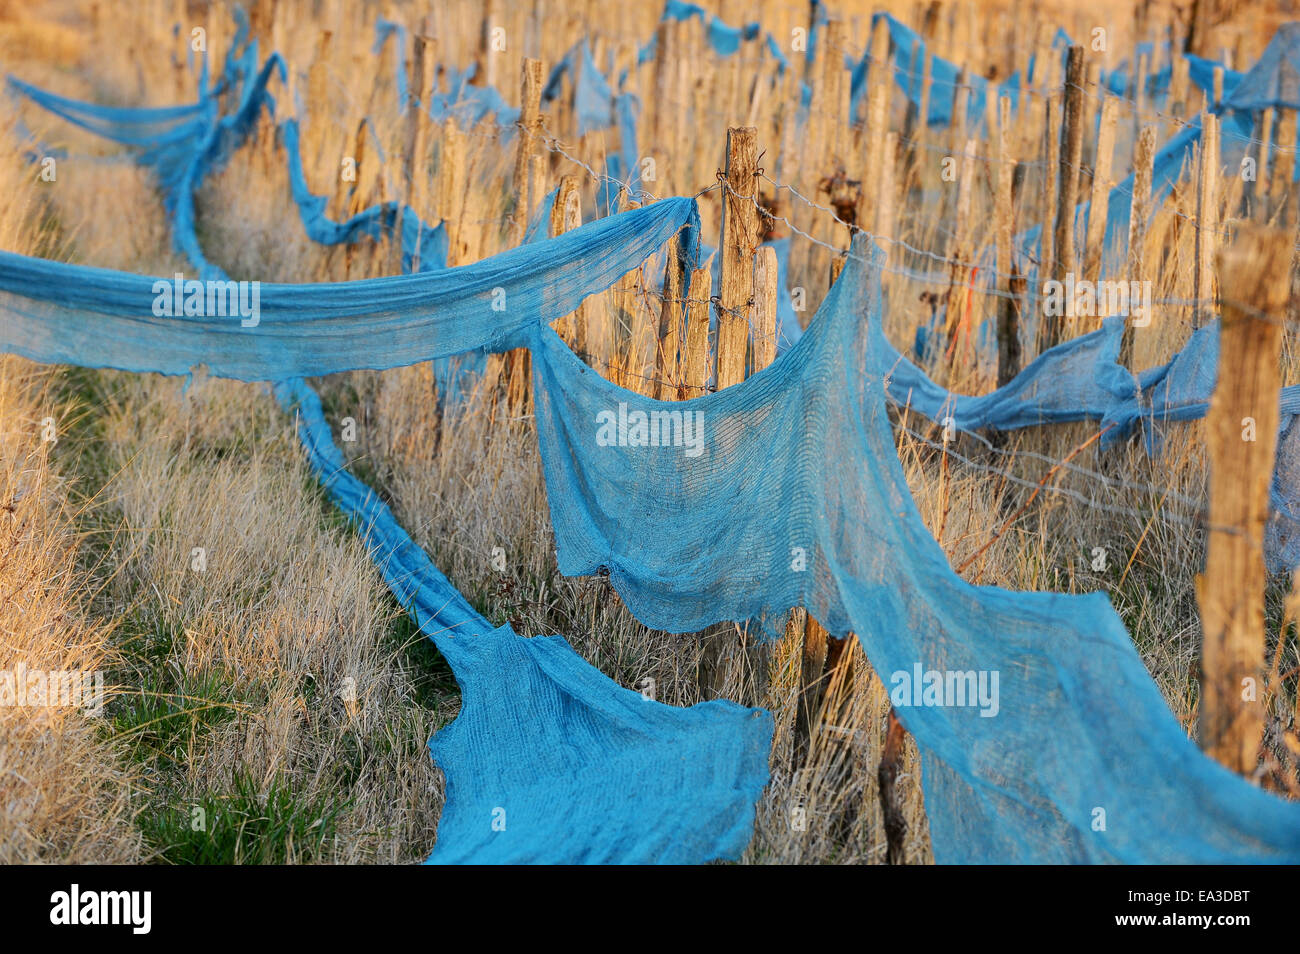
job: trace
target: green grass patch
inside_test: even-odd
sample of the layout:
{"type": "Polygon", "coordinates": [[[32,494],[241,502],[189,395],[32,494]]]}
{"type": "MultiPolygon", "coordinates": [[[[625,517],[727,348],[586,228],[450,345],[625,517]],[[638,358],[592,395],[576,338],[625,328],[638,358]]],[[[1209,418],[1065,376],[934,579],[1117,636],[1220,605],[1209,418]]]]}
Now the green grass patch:
{"type": "Polygon", "coordinates": [[[321,796],[306,798],[295,793],[286,782],[276,779],[264,793],[248,776],[238,775],[226,794],[205,793],[190,803],[176,802],[142,812],[139,825],[160,862],[175,865],[284,864],[290,861],[310,863],[321,859],[336,836],[339,817],[348,809],[350,803],[321,796]]]}

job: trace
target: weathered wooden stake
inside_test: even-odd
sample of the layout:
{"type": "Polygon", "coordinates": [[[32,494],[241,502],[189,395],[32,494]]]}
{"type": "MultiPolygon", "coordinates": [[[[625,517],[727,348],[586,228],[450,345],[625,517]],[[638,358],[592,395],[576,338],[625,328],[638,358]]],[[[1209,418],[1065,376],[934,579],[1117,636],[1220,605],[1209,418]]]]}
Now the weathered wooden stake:
{"type": "MultiPolygon", "coordinates": [[[[1148,222],[1151,212],[1153,163],[1155,151],[1156,129],[1154,125],[1143,126],[1136,143],[1134,155],[1134,184],[1130,212],[1129,239],[1127,260],[1128,280],[1142,282],[1146,277],[1145,250],[1148,222]]],[[[1122,337],[1119,363],[1131,369],[1133,345],[1133,322],[1126,322],[1122,337]]]]}
{"type": "Polygon", "coordinates": [[[1203,629],[1200,737],[1203,748],[1223,765],[1245,775],[1255,771],[1263,728],[1261,673],[1265,653],[1264,602],[1267,578],[1263,549],[1279,420],[1280,355],[1285,307],[1290,295],[1289,269],[1292,257],[1292,233],[1245,224],[1217,259],[1223,299],[1219,375],[1206,423],[1210,468],[1210,497],[1206,569],[1197,586],[1203,629]]]}
{"type": "Polygon", "coordinates": [[[468,237],[465,227],[465,212],[467,185],[465,137],[455,120],[449,120],[444,124],[438,186],[438,211],[445,223],[448,241],[448,265],[452,267],[467,264],[470,259],[468,237]]]}
{"type": "MultiPolygon", "coordinates": [[[[642,298],[642,269],[638,267],[623,276],[615,286],[614,299],[620,318],[619,325],[626,328],[627,338],[623,367],[625,374],[624,386],[646,396],[654,396],[655,390],[652,376],[655,365],[656,340],[654,335],[660,322],[653,321],[642,298]]],[[[622,212],[640,208],[640,203],[629,201],[624,204],[622,212]]]]}
{"type": "Polygon", "coordinates": [[[1105,240],[1115,138],[1117,126],[1117,112],[1118,102],[1114,97],[1106,96],[1102,104],[1090,200],[1085,251],[1084,279],[1094,282],[1098,281],[1105,251],[1105,240]]]}
{"type": "Polygon", "coordinates": [[[683,293],[686,278],[679,255],[678,238],[674,237],[667,245],[658,334],[658,344],[655,357],[655,397],[659,400],[676,400],[682,379],[685,339],[683,293]]]}
{"type": "Polygon", "coordinates": [[[765,368],[775,360],[777,347],[777,309],[779,268],[775,250],[768,245],[756,249],[753,278],[753,351],[751,375],[765,368]]]}
{"type": "Polygon", "coordinates": [[[799,693],[794,733],[794,757],[797,765],[806,761],[817,722],[820,716],[827,680],[826,666],[830,635],[811,614],[803,610],[792,611],[787,631],[798,634],[802,622],[802,643],[799,693]]]}
{"type": "MultiPolygon", "coordinates": [[[[1075,271],[1074,236],[1079,176],[1082,160],[1083,129],[1084,61],[1083,47],[1075,45],[1068,49],[1065,82],[1054,231],[1053,277],[1062,282],[1075,271]]],[[[1062,318],[1048,318],[1044,320],[1044,349],[1057,345],[1063,338],[1062,318]]]]}
{"type": "Polygon", "coordinates": [[[1272,158],[1269,203],[1269,213],[1277,225],[1284,226],[1288,223],[1288,209],[1296,158],[1295,153],[1297,142],[1297,110],[1280,107],[1276,109],[1274,134],[1275,138],[1274,154],[1272,158]]]}
{"type": "Polygon", "coordinates": [[[901,770],[906,733],[892,705],[888,711],[886,737],[878,772],[878,790],[883,816],[887,847],[887,862],[893,865],[905,863],[906,820],[896,788],[897,778],[901,770]]]}
{"type": "Polygon", "coordinates": [[[521,73],[521,112],[518,124],[519,133],[514,171],[515,205],[510,225],[509,242],[511,247],[521,245],[524,239],[532,203],[541,196],[530,196],[528,187],[532,156],[538,145],[541,127],[540,101],[543,82],[543,66],[540,60],[525,57],[521,73]]]}
{"type": "Polygon", "coordinates": [[[968,138],[961,155],[953,233],[953,239],[949,246],[950,277],[946,300],[945,340],[950,343],[955,341],[962,329],[971,292],[969,287],[972,276],[971,260],[974,253],[973,193],[975,185],[977,140],[968,138]]]}
{"type": "Polygon", "coordinates": [[[898,200],[897,162],[899,151],[899,136],[897,132],[888,132],[885,137],[885,145],[882,151],[879,175],[879,186],[874,224],[873,228],[878,240],[887,253],[893,250],[887,240],[895,237],[898,200]]]}
{"type": "Polygon", "coordinates": [[[1187,114],[1187,106],[1186,101],[1189,85],[1189,61],[1182,56],[1175,56],[1172,63],[1169,101],[1171,114],[1180,119],[1187,114]]]}
{"type": "Polygon", "coordinates": [[[1046,158],[1040,246],[1040,276],[1055,276],[1054,248],[1055,244],[1055,220],[1058,204],[1060,149],[1060,119],[1062,108],[1058,95],[1045,95],[1043,99],[1044,116],[1043,133],[1046,137],[1046,158]]]}
{"type": "Polygon", "coordinates": [[[1021,357],[1019,322],[1024,282],[1020,280],[1013,252],[1016,200],[1016,161],[1011,151],[1011,103],[1009,97],[1000,97],[998,110],[999,114],[997,146],[998,154],[996,206],[996,286],[1000,292],[997,315],[998,359],[998,386],[1008,383],[1020,371],[1021,357]]]}
{"type": "MultiPolygon", "coordinates": [[[[556,237],[582,225],[581,202],[578,176],[566,175],[561,179],[551,213],[548,235],[556,237]]],[[[586,339],[587,311],[585,301],[572,313],[562,318],[557,324],[557,332],[576,354],[586,359],[586,339]]]]}
{"type": "Polygon", "coordinates": [[[1208,112],[1203,114],[1197,187],[1197,216],[1194,255],[1195,283],[1194,327],[1200,327],[1214,314],[1214,266],[1218,245],[1219,216],[1218,209],[1220,153],[1219,148],[1219,120],[1216,114],[1208,112]]]}
{"type": "Polygon", "coordinates": [[[745,362],[750,323],[754,254],[760,243],[760,216],[757,204],[757,139],[754,127],[729,128],[727,139],[726,181],[721,228],[721,282],[717,337],[717,388],[721,389],[742,382],[745,376],[745,362]]]}
{"type": "Polygon", "coordinates": [[[882,202],[881,189],[881,172],[884,165],[888,124],[889,95],[894,81],[893,69],[876,69],[875,64],[888,65],[889,43],[888,24],[882,19],[877,23],[872,36],[871,51],[871,62],[873,66],[868,75],[868,83],[865,142],[866,146],[866,161],[862,176],[864,182],[855,223],[862,229],[873,229],[877,223],[877,210],[882,202]]]}
{"type": "Polygon", "coordinates": [[[710,367],[709,352],[709,322],[710,300],[712,293],[712,274],[708,262],[692,273],[687,294],[687,328],[682,391],[680,397],[685,400],[706,394],[710,367]]]}
{"type": "Polygon", "coordinates": [[[1261,110],[1259,125],[1258,165],[1256,170],[1257,182],[1254,188],[1255,195],[1266,197],[1271,180],[1269,171],[1271,167],[1270,155],[1271,143],[1276,112],[1272,109],[1261,110]]]}

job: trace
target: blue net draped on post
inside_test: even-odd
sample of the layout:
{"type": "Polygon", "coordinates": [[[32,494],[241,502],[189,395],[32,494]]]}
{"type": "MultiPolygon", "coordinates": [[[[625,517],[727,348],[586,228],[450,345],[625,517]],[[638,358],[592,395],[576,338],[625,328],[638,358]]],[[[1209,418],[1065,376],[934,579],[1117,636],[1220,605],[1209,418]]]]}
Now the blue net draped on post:
{"type": "Polygon", "coordinates": [[[542,93],[542,103],[552,102],[560,97],[564,76],[568,76],[573,88],[573,106],[579,136],[609,128],[614,121],[613,113],[614,95],[603,75],[596,66],[588,39],[584,38],[570,50],[552,70],[542,93]]]}
{"type": "Polygon", "coordinates": [[[459,717],[432,738],[429,749],[447,776],[447,797],[430,863],[686,863],[738,857],[750,840],[756,803],[766,783],[772,720],[768,713],[719,700],[683,709],[663,705],[617,685],[578,656],[561,636],[521,638],[507,626],[494,627],[478,614],[398,524],[387,505],[348,471],[313,390],[298,378],[276,385],[276,396],[297,418],[299,433],[314,471],[333,500],[354,521],[392,592],[451,665],[463,693],[459,717]]]}
{"type": "MultiPolygon", "coordinates": [[[[995,430],[1006,431],[1051,423],[1097,421],[1104,430],[1102,446],[1113,445],[1139,424],[1145,429],[1148,449],[1158,451],[1165,424],[1203,419],[1216,386],[1219,357],[1219,325],[1217,320],[1195,331],[1185,346],[1168,362],[1134,375],[1117,362],[1124,318],[1108,318],[1102,328],[1046,350],[1005,385],[985,395],[959,395],[942,388],[886,341],[882,345],[888,370],[885,381],[889,400],[961,431],[995,430]]],[[[1300,385],[1281,389],[1279,442],[1270,492],[1270,514],[1264,550],[1271,573],[1295,570],[1300,561],[1300,430],[1292,426],[1300,411],[1300,385]]]]}
{"type": "Polygon", "coordinates": [[[274,103],[267,86],[275,74],[284,80],[286,67],[279,53],[272,53],[258,70],[257,40],[247,41],[248,25],[242,10],[236,9],[238,26],[220,83],[212,90],[201,79],[198,104],[162,109],[124,109],[79,102],[52,94],[9,77],[9,90],[87,130],[115,142],[141,150],[136,155],[137,161],[151,170],[161,192],[164,206],[172,220],[173,244],[205,277],[221,273],[204,258],[195,231],[194,193],[208,176],[219,170],[252,133],[264,109],[273,109],[274,103]],[[222,116],[220,106],[222,98],[234,103],[233,109],[222,116]]]}
{"type": "Polygon", "coordinates": [[[286,152],[291,195],[298,209],[305,232],[312,240],[325,245],[352,244],[364,237],[379,240],[398,231],[395,227],[399,221],[404,272],[437,270],[446,267],[448,242],[444,223],[432,227],[422,221],[409,205],[393,201],[381,203],[362,210],[344,222],[336,222],[325,215],[328,197],[312,194],[307,184],[302,163],[298,122],[292,119],[284,122],[280,127],[282,142],[286,152]]]}
{"type": "MultiPolygon", "coordinates": [[[[480,349],[501,351],[526,344],[531,327],[570,314],[585,297],[609,287],[680,232],[697,233],[698,217],[694,200],[678,197],[593,222],[546,242],[522,246],[459,268],[341,283],[259,285],[260,315],[256,326],[244,327],[239,316],[158,316],[153,309],[159,297],[188,297],[188,284],[177,296],[174,280],[82,267],[0,252],[0,305],[6,317],[0,328],[0,348],[39,361],[179,375],[202,363],[213,375],[251,381],[313,376],[363,368],[381,370],[480,349]]],[[[684,255],[692,256],[692,239],[680,243],[684,255]]]]}
{"type": "Polygon", "coordinates": [[[903,475],[887,414],[883,379],[893,360],[880,328],[879,270],[858,260],[868,249],[862,242],[801,340],[775,363],[739,385],[687,402],[661,403],[619,388],[581,364],[550,329],[540,329],[534,359],[537,424],[561,572],[575,575],[606,571],[631,611],[648,626],[685,633],[716,621],[779,617],[790,605],[804,605],[836,636],[855,632],[887,687],[898,673],[998,673],[1000,692],[990,708],[909,705],[895,698],[898,713],[923,753],[925,799],[937,862],[1207,862],[1300,860],[1300,807],[1262,792],[1202,755],[1173,717],[1105,596],[1015,592],[967,584],[955,574],[919,516],[903,475]]]}

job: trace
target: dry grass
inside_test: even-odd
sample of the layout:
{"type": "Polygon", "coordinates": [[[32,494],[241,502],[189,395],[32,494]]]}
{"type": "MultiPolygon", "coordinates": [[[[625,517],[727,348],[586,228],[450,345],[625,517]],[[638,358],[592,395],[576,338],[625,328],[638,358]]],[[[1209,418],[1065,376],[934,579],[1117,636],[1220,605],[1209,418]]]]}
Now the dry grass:
{"type": "MultiPolygon", "coordinates": [[[[13,680],[23,672],[105,673],[117,656],[109,627],[83,613],[89,583],[76,564],[78,539],[60,475],[50,462],[51,444],[43,440],[43,419],[57,415],[57,404],[50,392],[50,372],[14,357],[0,358],[0,673],[13,680]]],[[[120,747],[104,739],[100,719],[73,705],[14,705],[0,705],[0,863],[120,863],[138,860],[141,848],[127,795],[133,772],[120,760],[120,747]]]]}

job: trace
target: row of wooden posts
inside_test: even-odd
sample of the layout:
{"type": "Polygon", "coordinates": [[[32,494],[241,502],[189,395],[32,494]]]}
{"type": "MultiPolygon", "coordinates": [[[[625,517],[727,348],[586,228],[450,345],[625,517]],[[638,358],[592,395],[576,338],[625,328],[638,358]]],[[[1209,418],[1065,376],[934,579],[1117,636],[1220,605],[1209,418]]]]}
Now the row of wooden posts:
{"type": "MultiPolygon", "coordinates": [[[[619,309],[633,317],[626,344],[631,357],[620,359],[599,302],[590,300],[557,323],[557,331],[575,351],[623,386],[659,400],[683,400],[705,394],[711,376],[717,391],[737,384],[771,364],[777,356],[778,263],[774,249],[761,245],[765,231],[764,212],[759,202],[759,145],[756,127],[733,127],[727,132],[720,235],[720,286],[715,297],[708,264],[685,275],[673,240],[667,250],[657,330],[648,327],[649,310],[642,308],[619,309]],[[717,325],[712,354],[709,347],[710,304],[716,305],[717,325]],[[634,369],[654,365],[654,377],[637,374],[634,369]]],[[[797,745],[805,751],[816,729],[828,685],[836,696],[845,693],[851,679],[852,654],[845,639],[835,639],[808,613],[794,613],[791,624],[802,629],[801,691],[796,730],[797,745]]],[[[532,202],[524,202],[524,190],[534,188],[520,173],[529,166],[539,146],[526,132],[538,120],[540,63],[526,59],[523,74],[523,130],[516,152],[516,211],[511,234],[522,239],[523,217],[532,202]]],[[[562,178],[551,212],[549,232],[553,237],[580,225],[579,181],[575,175],[562,178]]],[[[640,271],[631,273],[613,290],[614,295],[636,296],[640,271]]],[[[518,395],[526,393],[522,383],[511,382],[509,392],[518,395]]],[[[832,267],[836,275],[844,261],[840,257],[832,267]]],[[[520,351],[519,372],[526,366],[520,351]]]]}
{"type": "MultiPolygon", "coordinates": [[[[1218,117],[1203,114],[1203,144],[1197,182],[1196,298],[1207,316],[1217,295],[1215,273],[1224,281],[1221,373],[1209,420],[1212,486],[1207,568],[1198,585],[1204,632],[1201,741],[1214,758],[1248,775],[1257,763],[1263,728],[1263,705],[1247,699],[1242,687],[1261,679],[1264,656],[1264,535],[1278,422],[1279,355],[1295,253],[1290,231],[1243,226],[1235,244],[1219,250],[1219,222],[1212,216],[1217,191],[1218,117]],[[1242,422],[1255,421],[1254,440],[1242,440],[1242,422]]],[[[758,197],[758,143],[754,127],[728,130],[720,249],[722,279],[717,300],[716,387],[731,387],[775,359],[776,261],[771,248],[759,248],[763,229],[758,197]]],[[[707,268],[682,276],[674,254],[668,254],[654,380],[637,389],[666,401],[703,393],[708,373],[707,339],[710,280],[707,268]],[[686,315],[679,296],[688,286],[686,315]]],[[[852,686],[852,654],[845,640],[834,640],[811,614],[792,614],[792,625],[802,628],[801,689],[796,721],[796,746],[809,746],[828,703],[852,686]]],[[[892,783],[899,769],[901,725],[891,711],[886,756],[880,768],[882,804],[889,824],[891,856],[900,856],[904,830],[892,783]]],[[[1080,163],[1078,84],[1067,85],[1060,167],[1062,197],[1073,196],[1080,163]]],[[[1130,266],[1140,276],[1150,198],[1150,172],[1135,187],[1130,266]]],[[[1056,220],[1052,273],[1060,277],[1073,265],[1073,203],[1061,202],[1056,220]]],[[[552,218],[552,235],[576,225],[577,181],[569,178],[562,186],[552,218]]],[[[580,352],[589,339],[581,311],[563,322],[562,331],[580,352]]],[[[1092,225],[1087,250],[1089,267],[1095,268],[1103,225],[1092,225]]],[[[1154,128],[1148,126],[1139,142],[1139,156],[1150,169],[1154,128]]],[[[1002,164],[997,187],[1004,197],[1010,187],[1009,163],[1002,164]]],[[[1082,53],[1076,47],[1069,54],[1070,73],[1077,76],[1082,53]]],[[[1008,224],[1000,220],[997,233],[1000,252],[1006,248],[1008,224]]],[[[519,170],[527,147],[521,139],[519,170]]]]}
{"type": "MultiPolygon", "coordinates": [[[[1263,532],[1276,436],[1279,345],[1292,265],[1290,233],[1241,228],[1237,244],[1220,250],[1218,121],[1206,110],[1196,180],[1195,293],[1201,318],[1221,293],[1223,308],[1222,373],[1209,421],[1212,486],[1208,563],[1198,589],[1205,631],[1201,717],[1202,744],[1223,763],[1248,774],[1256,763],[1263,716],[1259,705],[1242,704],[1240,680],[1258,677],[1263,655],[1263,532]],[[1243,418],[1255,420],[1257,441],[1241,441],[1243,418]]],[[[718,389],[734,385],[773,362],[776,351],[777,263],[772,249],[759,247],[766,227],[760,203],[759,134],[753,126],[728,129],[721,203],[721,283],[715,294],[707,266],[684,275],[671,249],[666,257],[663,293],[656,316],[640,301],[639,272],[633,272],[607,293],[631,321],[622,350],[605,317],[602,296],[595,296],[556,326],[568,344],[618,383],[664,401],[703,395],[712,375],[718,389]],[[708,341],[710,301],[717,303],[717,332],[712,355],[708,341]]],[[[1073,215],[1082,191],[1083,129],[1092,122],[1090,84],[1083,48],[1074,47],[1067,56],[1062,97],[1042,99],[1052,194],[1044,207],[1043,273],[1059,277],[1072,270],[1086,279],[1099,275],[1117,120],[1115,98],[1103,97],[1089,196],[1097,213],[1090,217],[1083,249],[1074,248],[1073,215]]],[[[856,145],[838,141],[848,127],[823,126],[824,141],[811,130],[805,139],[863,155],[868,187],[857,197],[854,225],[892,236],[901,188],[894,171],[904,166],[899,134],[888,130],[890,83],[878,82],[868,89],[866,124],[856,145]]],[[[996,249],[999,292],[999,380],[1018,372],[1016,319],[1025,288],[1012,259],[1018,140],[1006,99],[996,103],[996,249]]],[[[445,127],[436,203],[421,192],[428,178],[411,165],[428,141],[427,113],[413,108],[408,119],[403,184],[413,205],[435,204],[448,224],[453,266],[475,255],[459,235],[465,202],[464,136],[452,122],[445,127]]],[[[801,690],[796,737],[809,746],[827,696],[841,694],[852,682],[852,652],[806,614],[794,614],[791,625],[802,630],[801,690]]],[[[542,65],[527,59],[522,70],[520,130],[514,164],[515,199],[507,233],[512,244],[521,241],[528,213],[547,191],[540,107],[542,65]]],[[[948,315],[962,314],[971,283],[966,264],[974,254],[971,197],[976,147],[955,121],[954,137],[961,136],[963,172],[958,180],[953,275],[947,294],[948,315]]],[[[1145,125],[1136,139],[1127,277],[1140,281],[1150,276],[1146,230],[1151,210],[1151,172],[1159,126],[1145,125]]],[[[1263,198],[1281,210],[1290,190],[1296,132],[1295,111],[1262,114],[1258,138],[1275,143],[1285,161],[1269,165],[1267,149],[1258,153],[1263,198]]],[[[548,227],[552,236],[574,229],[581,222],[580,179],[563,176],[548,227]]],[[[526,400],[529,369],[525,351],[499,361],[514,402],[526,400]]],[[[430,89],[433,57],[429,38],[414,37],[411,81],[430,89]]],[[[814,86],[814,105],[843,99],[843,70],[826,69],[814,86]]],[[[901,727],[891,718],[889,757],[881,768],[882,793],[897,773],[901,727]]],[[[824,214],[805,221],[814,238],[843,245],[838,225],[824,214]]],[[[1045,345],[1069,336],[1073,329],[1047,323],[1045,345]]],[[[888,55],[888,38],[879,33],[871,39],[878,62],[888,55]]],[[[359,208],[375,189],[352,188],[352,204],[359,208]]],[[[826,271],[828,284],[844,260],[832,256],[826,271]]],[[[896,826],[899,814],[887,804],[886,814],[896,826]]],[[[814,108],[813,124],[829,110],[814,108]]]]}
{"type": "MultiPolygon", "coordinates": [[[[1207,315],[1217,294],[1215,272],[1224,283],[1221,387],[1216,393],[1209,421],[1212,486],[1208,564],[1198,588],[1205,631],[1201,720],[1202,743],[1218,760],[1246,774],[1256,765],[1263,722],[1262,706],[1242,702],[1242,679],[1259,679],[1264,655],[1263,602],[1263,539],[1278,421],[1279,349],[1294,257],[1290,232],[1243,227],[1235,244],[1221,250],[1216,217],[1218,130],[1215,114],[1203,113],[1203,143],[1197,176],[1196,297],[1207,315]],[[1240,438],[1243,418],[1256,421],[1254,442],[1240,438]]],[[[629,346],[653,348],[654,378],[624,374],[623,385],[665,401],[703,395],[711,370],[719,389],[737,384],[775,360],[777,268],[774,251],[760,246],[765,225],[759,201],[759,145],[755,127],[728,130],[720,231],[721,285],[717,294],[717,330],[712,361],[708,349],[709,302],[713,297],[708,267],[684,275],[671,249],[666,261],[658,330],[631,328],[629,346]]],[[[801,690],[796,720],[796,745],[809,746],[827,702],[852,686],[852,654],[846,641],[833,639],[811,614],[792,614],[792,625],[802,627],[801,690]]],[[[1073,244],[1073,216],[1081,158],[1081,49],[1069,52],[1059,155],[1059,200],[1052,232],[1049,273],[1061,277],[1078,263],[1073,244]]],[[[523,72],[523,109],[516,158],[516,210],[509,234],[522,238],[525,214],[542,196],[537,172],[541,64],[527,60],[523,72]]],[[[603,317],[596,318],[589,302],[557,325],[567,342],[605,371],[648,366],[649,356],[621,365],[603,317]]],[[[1138,140],[1138,172],[1132,207],[1130,275],[1144,277],[1145,224],[1149,216],[1155,127],[1147,126],[1138,140]]],[[[551,216],[549,234],[558,235],[580,224],[579,180],[563,178],[551,216]]],[[[1107,173],[1113,110],[1104,105],[1093,197],[1098,210],[1107,173]]],[[[998,198],[1009,199],[1014,165],[1005,159],[1008,102],[1001,103],[998,198]]],[[[1097,216],[1090,225],[1083,256],[1085,275],[1096,275],[1105,220],[1097,216]]],[[[898,770],[900,726],[891,714],[891,747],[881,770],[882,794],[898,770]]],[[[995,233],[1004,280],[1013,276],[1008,250],[1011,222],[1000,216],[995,233]]],[[[510,362],[512,394],[526,393],[526,361],[510,362]]],[[[1284,198],[1290,184],[1279,181],[1287,164],[1278,162],[1268,191],[1284,198]]],[[[635,296],[638,273],[631,274],[613,293],[635,296]]],[[[877,163],[891,140],[868,133],[877,163]]],[[[897,830],[901,816],[896,804],[885,804],[886,815],[897,830]]],[[[868,129],[881,131],[870,116],[884,109],[874,101],[868,107],[868,129]]],[[[1285,115],[1279,129],[1295,129],[1295,114],[1285,115]]],[[[873,221],[881,221],[879,192],[873,221]]]]}

